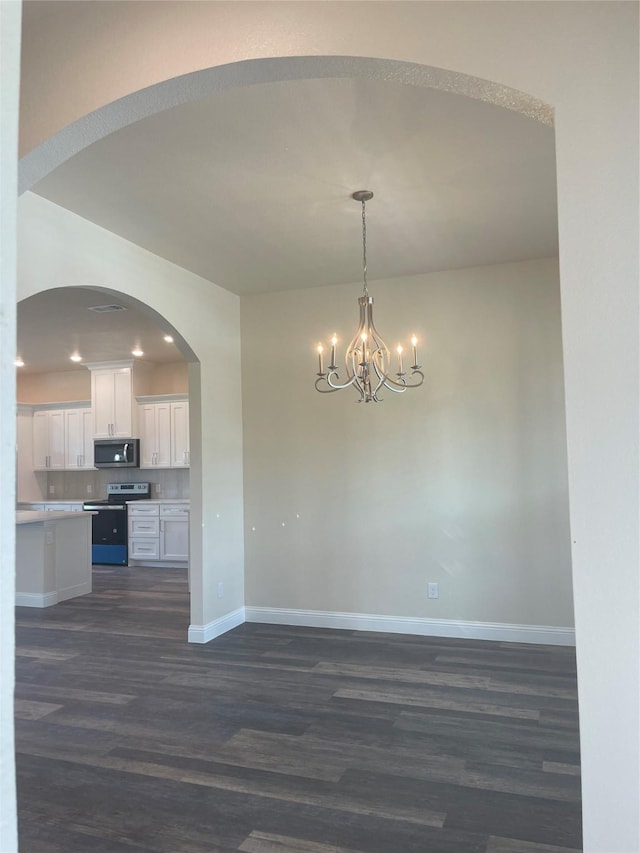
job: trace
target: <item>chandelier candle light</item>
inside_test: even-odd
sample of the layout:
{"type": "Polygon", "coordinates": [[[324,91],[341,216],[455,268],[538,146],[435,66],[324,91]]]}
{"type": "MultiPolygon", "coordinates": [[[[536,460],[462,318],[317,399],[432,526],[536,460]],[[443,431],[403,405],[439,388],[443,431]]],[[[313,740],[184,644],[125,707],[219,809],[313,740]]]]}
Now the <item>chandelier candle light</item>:
{"type": "Polygon", "coordinates": [[[360,402],[382,401],[378,394],[383,387],[397,393],[404,393],[407,389],[421,387],[424,377],[417,355],[417,337],[410,338],[413,350],[413,363],[410,368],[410,378],[416,378],[415,382],[407,382],[403,364],[403,348],[399,344],[397,348],[397,370],[393,379],[391,375],[391,357],[389,349],[377,331],[373,321],[373,298],[369,296],[367,282],[366,227],[365,203],[373,198],[373,193],[367,189],[352,193],[352,198],[362,204],[363,266],[363,295],[358,299],[360,319],[358,328],[345,353],[346,382],[340,383],[335,359],[338,340],[335,333],[331,339],[331,356],[328,372],[324,371],[323,344],[318,344],[318,377],[315,383],[316,390],[322,393],[329,393],[353,386],[360,394],[360,402]]]}

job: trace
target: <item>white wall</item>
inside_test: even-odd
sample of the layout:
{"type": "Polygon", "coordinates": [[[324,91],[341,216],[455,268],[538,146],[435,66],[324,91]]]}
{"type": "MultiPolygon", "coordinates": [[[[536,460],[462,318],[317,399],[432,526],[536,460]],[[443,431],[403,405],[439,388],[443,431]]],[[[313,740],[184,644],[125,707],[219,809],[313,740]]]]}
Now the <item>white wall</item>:
{"type": "Polygon", "coordinates": [[[16,353],[16,234],[15,201],[17,190],[18,111],[21,14],[21,3],[0,3],[0,94],[2,101],[2,122],[0,128],[0,523],[0,695],[0,850],[12,853],[17,849],[17,833],[13,714],[15,623],[15,525],[14,521],[15,493],[16,437],[15,370],[13,363],[16,353]]]}
{"type": "MultiPolygon", "coordinates": [[[[640,846],[639,828],[638,695],[638,347],[638,5],[630,2],[555,3],[486,1],[481,3],[278,3],[243,3],[49,4],[49,18],[24,48],[25,92],[21,111],[25,126],[25,151],[81,115],[78,131],[43,146],[37,166],[43,171],[106,132],[103,106],[118,97],[179,74],[254,57],[322,56],[329,74],[334,56],[379,57],[457,71],[536,95],[556,109],[561,280],[575,604],[578,651],[585,850],[589,853],[636,853],[640,846]],[[92,61],[104,42],[109,63],[92,61]],[[96,27],[87,10],[111,17],[96,27]],[[607,580],[606,596],[601,596],[603,570],[607,580]],[[95,109],[91,135],[85,132],[95,109]]],[[[128,104],[129,121],[149,108],[168,106],[155,90],[128,104]]],[[[13,10],[14,27],[3,29],[3,60],[16,58],[17,16],[13,10]]],[[[13,221],[9,211],[3,222],[3,246],[13,247],[13,221]]],[[[176,102],[199,94],[186,79],[177,89],[176,102]]],[[[12,126],[8,116],[4,101],[3,130],[12,157],[12,126]]],[[[16,74],[2,74],[5,93],[16,95],[16,74]]],[[[6,308],[12,312],[11,276],[4,280],[6,308]]],[[[221,74],[228,86],[235,70],[232,64],[221,74]]],[[[278,70],[270,63],[262,66],[266,79],[278,70]]],[[[3,513],[2,533],[8,535],[8,515],[3,513]]],[[[242,85],[242,64],[235,84],[242,85]]]]}
{"type": "Polygon", "coordinates": [[[242,474],[242,434],[240,386],[239,298],[201,278],[163,260],[36,195],[27,192],[19,202],[18,255],[18,300],[50,288],[74,286],[77,282],[128,294],[167,318],[179,335],[186,340],[200,360],[202,396],[199,382],[190,387],[190,418],[196,438],[201,432],[202,442],[192,445],[190,477],[191,491],[192,578],[191,625],[206,625],[243,605],[242,474]],[[218,599],[214,591],[219,581],[224,582],[225,598],[218,599]]]}
{"type": "Polygon", "coordinates": [[[245,446],[245,517],[246,605],[532,625],[573,626],[558,266],[554,259],[420,276],[370,284],[378,329],[392,350],[402,338],[406,347],[413,331],[421,338],[420,356],[428,379],[421,389],[400,395],[383,391],[383,403],[360,404],[353,389],[320,396],[313,387],[317,365],[314,344],[336,332],[344,347],[357,327],[359,285],[246,296],[241,300],[245,446]],[[427,600],[426,581],[439,582],[440,599],[427,600]]]}

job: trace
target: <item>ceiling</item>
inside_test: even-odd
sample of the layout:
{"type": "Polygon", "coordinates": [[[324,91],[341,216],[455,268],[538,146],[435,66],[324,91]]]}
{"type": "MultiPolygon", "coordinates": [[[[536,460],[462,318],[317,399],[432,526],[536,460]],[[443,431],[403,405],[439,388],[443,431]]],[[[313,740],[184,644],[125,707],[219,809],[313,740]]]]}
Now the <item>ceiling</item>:
{"type": "MultiPolygon", "coordinates": [[[[362,281],[361,207],[349,197],[355,189],[371,189],[376,197],[367,205],[368,281],[442,270],[553,256],[557,253],[557,229],[554,130],[512,111],[458,95],[386,81],[341,79],[291,81],[249,86],[176,107],[122,129],[77,154],[36,185],[32,191],[239,295],[362,281]]],[[[71,347],[72,337],[82,335],[89,311],[73,311],[72,300],[50,300],[43,301],[50,325],[37,331],[39,351],[51,351],[51,336],[71,347]]],[[[20,345],[35,352],[35,334],[30,331],[42,295],[35,297],[33,310],[21,305],[18,318],[20,345]]],[[[91,361],[121,340],[115,325],[102,336],[86,337],[82,354],[91,361]]],[[[137,312],[131,308],[132,336],[149,334],[137,312]]],[[[99,317],[103,331],[124,318],[122,313],[99,317]]]]}
{"type": "Polygon", "coordinates": [[[17,335],[18,353],[25,362],[20,373],[34,373],[85,370],[83,362],[96,362],[131,359],[133,348],[140,347],[144,354],[141,360],[156,363],[176,362],[183,358],[175,344],[164,341],[164,335],[171,332],[170,328],[162,329],[131,302],[85,287],[72,287],[45,291],[20,302],[17,308],[17,335]],[[90,307],[118,304],[126,310],[106,313],[91,311],[90,307]],[[69,357],[76,353],[82,354],[83,363],[72,363],[69,357]]]}

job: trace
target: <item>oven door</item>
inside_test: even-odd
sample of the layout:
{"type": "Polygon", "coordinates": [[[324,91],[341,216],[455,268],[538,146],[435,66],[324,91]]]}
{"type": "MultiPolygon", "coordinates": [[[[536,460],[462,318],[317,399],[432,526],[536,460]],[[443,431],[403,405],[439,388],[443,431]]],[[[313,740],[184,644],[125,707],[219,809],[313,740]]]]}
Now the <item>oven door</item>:
{"type": "Polygon", "coordinates": [[[127,532],[127,511],[125,505],[105,505],[85,503],[83,509],[94,512],[92,519],[92,564],[128,565],[127,532]]]}

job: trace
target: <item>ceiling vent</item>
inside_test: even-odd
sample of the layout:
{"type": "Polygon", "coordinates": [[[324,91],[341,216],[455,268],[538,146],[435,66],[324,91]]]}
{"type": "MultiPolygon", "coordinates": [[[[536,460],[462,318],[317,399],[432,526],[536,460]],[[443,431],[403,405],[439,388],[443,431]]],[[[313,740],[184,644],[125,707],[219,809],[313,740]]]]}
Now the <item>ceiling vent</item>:
{"type": "Polygon", "coordinates": [[[111,304],[107,305],[103,305],[90,307],[87,309],[98,313],[104,313],[127,310],[125,307],[117,304],[111,304]]]}

